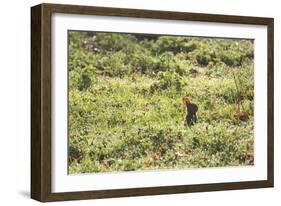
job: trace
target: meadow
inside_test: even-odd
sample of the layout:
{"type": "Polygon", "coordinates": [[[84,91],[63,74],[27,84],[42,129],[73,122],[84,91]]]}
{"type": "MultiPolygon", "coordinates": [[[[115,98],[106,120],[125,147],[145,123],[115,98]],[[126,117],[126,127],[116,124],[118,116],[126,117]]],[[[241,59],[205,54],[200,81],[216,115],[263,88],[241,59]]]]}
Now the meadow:
{"type": "Polygon", "coordinates": [[[68,135],[69,141],[68,150],[69,174],[103,172],[175,169],[240,166],[254,165],[254,44],[253,40],[174,36],[93,32],[68,31],[69,42],[68,71],[69,85],[68,122],[69,128],[68,135]],[[190,101],[198,106],[197,122],[189,126],[185,124],[186,111],[182,101],[183,97],[188,97],[190,101]]]}

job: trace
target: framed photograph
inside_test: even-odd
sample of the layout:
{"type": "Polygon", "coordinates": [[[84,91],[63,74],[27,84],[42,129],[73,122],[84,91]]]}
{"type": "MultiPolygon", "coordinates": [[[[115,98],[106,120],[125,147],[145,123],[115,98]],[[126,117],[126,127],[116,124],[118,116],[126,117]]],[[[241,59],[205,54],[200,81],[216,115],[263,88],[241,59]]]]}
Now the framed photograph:
{"type": "Polygon", "coordinates": [[[273,81],[273,18],[268,18],[128,9],[49,4],[41,4],[31,8],[31,165],[31,197],[42,202],[99,198],[227,190],[273,187],[274,182],[273,105],[274,100],[273,81]]]}

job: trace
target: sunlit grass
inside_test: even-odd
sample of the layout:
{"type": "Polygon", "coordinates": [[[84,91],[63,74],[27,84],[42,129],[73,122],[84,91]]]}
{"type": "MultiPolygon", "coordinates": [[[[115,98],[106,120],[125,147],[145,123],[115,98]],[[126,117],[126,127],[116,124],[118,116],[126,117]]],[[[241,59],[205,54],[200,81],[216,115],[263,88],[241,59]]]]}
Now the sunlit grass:
{"type": "MultiPolygon", "coordinates": [[[[113,52],[98,54],[89,51],[87,46],[81,46],[87,37],[77,33],[72,36],[73,43],[70,48],[69,97],[69,174],[100,172],[195,168],[209,167],[241,166],[254,164],[253,103],[253,63],[247,56],[251,50],[252,44],[246,41],[239,42],[241,50],[238,45],[228,40],[200,41],[191,37],[190,44],[185,46],[186,53],[165,53],[165,59],[172,58],[168,63],[153,56],[157,49],[162,52],[167,48],[162,45],[160,40],[143,43],[133,38],[129,48],[122,50],[122,43],[117,54],[113,52]],[[190,127],[184,124],[186,112],[181,99],[186,96],[198,106],[198,122],[190,127]],[[232,51],[226,59],[220,52],[223,47],[229,47],[232,51]],[[143,48],[142,55],[152,55],[147,59],[135,59],[143,48]],[[208,50],[208,45],[216,45],[216,51],[208,50]],[[240,58],[245,56],[242,65],[238,65],[240,58]],[[188,72],[191,67],[196,69],[196,73],[188,72]],[[135,55],[126,53],[128,49],[135,55]],[[234,77],[239,82],[238,89],[234,77]],[[149,48],[153,48],[153,52],[149,53],[149,48]]],[[[97,43],[102,44],[104,48],[109,45],[101,41],[97,43]]],[[[176,43],[180,44],[186,39],[182,38],[176,43]]],[[[116,44],[123,39],[118,37],[116,44]]]]}

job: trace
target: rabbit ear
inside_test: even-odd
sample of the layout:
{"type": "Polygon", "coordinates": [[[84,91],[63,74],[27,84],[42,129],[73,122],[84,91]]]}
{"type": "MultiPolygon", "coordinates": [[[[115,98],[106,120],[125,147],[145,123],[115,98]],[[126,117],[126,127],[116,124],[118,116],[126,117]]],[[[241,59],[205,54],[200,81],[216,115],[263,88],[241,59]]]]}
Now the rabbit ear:
{"type": "Polygon", "coordinates": [[[190,100],[186,97],[183,98],[183,103],[186,105],[190,104],[190,100]]]}

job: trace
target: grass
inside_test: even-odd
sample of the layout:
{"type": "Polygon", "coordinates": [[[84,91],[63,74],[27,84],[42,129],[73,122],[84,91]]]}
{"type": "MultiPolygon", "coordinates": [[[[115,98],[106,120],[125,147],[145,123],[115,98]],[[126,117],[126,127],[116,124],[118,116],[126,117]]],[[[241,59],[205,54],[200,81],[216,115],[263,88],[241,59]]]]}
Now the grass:
{"type": "Polygon", "coordinates": [[[230,40],[186,37],[150,36],[98,33],[70,32],[69,79],[69,174],[101,172],[191,168],[237,166],[254,165],[253,102],[253,60],[251,54],[253,47],[253,42],[246,40],[230,40]],[[181,99],[186,96],[198,106],[198,122],[192,126],[188,127],[184,123],[186,112],[181,99]],[[174,48],[168,44],[171,40],[171,45],[185,43],[174,48]],[[109,38],[113,47],[108,47],[107,42],[109,38]],[[197,73],[191,73],[189,68],[194,68],[197,73]],[[228,56],[221,51],[226,48],[228,56]],[[183,47],[184,51],[178,49],[183,47]]]}

